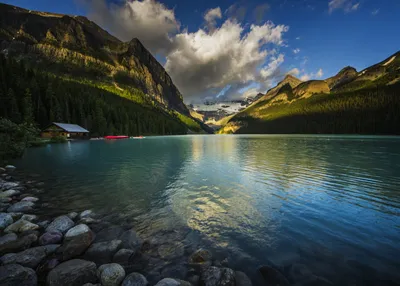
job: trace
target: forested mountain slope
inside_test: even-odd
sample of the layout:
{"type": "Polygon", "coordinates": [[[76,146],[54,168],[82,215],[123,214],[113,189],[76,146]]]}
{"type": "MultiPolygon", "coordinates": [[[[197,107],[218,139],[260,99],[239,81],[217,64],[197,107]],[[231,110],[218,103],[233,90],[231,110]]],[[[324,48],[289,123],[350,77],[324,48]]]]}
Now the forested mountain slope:
{"type": "Polygon", "coordinates": [[[195,132],[203,132],[201,123],[194,119],[183,102],[182,96],[164,69],[136,38],[127,43],[120,41],[84,17],[63,15],[31,11],[0,3],[0,50],[3,55],[0,73],[0,94],[3,107],[0,116],[10,117],[10,108],[19,108],[14,120],[18,119],[18,113],[22,114],[25,107],[23,98],[30,93],[33,106],[34,118],[41,127],[55,120],[80,124],[99,135],[114,133],[134,134],[167,134],[186,133],[188,128],[195,132]]]}
{"type": "Polygon", "coordinates": [[[323,80],[302,82],[293,80],[292,76],[285,77],[284,83],[288,78],[297,84],[280,83],[248,108],[232,117],[219,131],[219,133],[315,133],[338,134],[342,133],[357,134],[400,134],[400,52],[397,53],[377,64],[358,72],[354,68],[346,67],[333,77],[323,80]]]}

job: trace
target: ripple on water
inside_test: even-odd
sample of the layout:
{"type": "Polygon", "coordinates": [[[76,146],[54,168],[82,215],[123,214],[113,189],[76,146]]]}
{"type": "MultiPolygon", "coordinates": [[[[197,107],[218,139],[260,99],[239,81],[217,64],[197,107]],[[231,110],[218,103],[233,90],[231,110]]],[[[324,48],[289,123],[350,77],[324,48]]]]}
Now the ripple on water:
{"type": "MultiPolygon", "coordinates": [[[[352,282],[362,286],[368,278],[373,285],[382,278],[398,277],[400,250],[400,219],[400,139],[395,137],[318,136],[184,136],[149,138],[145,140],[127,140],[110,144],[101,141],[81,142],[30,149],[24,158],[16,163],[20,170],[40,174],[46,190],[41,199],[52,206],[51,211],[58,214],[91,208],[104,213],[117,213],[114,223],[131,224],[145,237],[162,244],[167,240],[177,241],[192,247],[206,246],[229,257],[239,269],[253,269],[269,260],[279,264],[303,263],[316,274],[342,285],[352,282]]],[[[164,246],[160,251],[169,255],[181,246],[164,246]]]]}

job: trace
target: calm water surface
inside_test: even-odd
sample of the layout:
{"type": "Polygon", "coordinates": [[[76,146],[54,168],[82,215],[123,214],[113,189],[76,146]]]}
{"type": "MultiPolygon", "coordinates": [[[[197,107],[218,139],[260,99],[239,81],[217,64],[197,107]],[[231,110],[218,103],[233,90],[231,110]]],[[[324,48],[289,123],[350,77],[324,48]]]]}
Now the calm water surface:
{"type": "Polygon", "coordinates": [[[30,149],[22,160],[15,162],[19,169],[26,173],[37,173],[47,188],[42,200],[49,203],[54,214],[91,208],[100,213],[117,214],[115,225],[122,221],[131,223],[146,237],[162,232],[185,230],[182,243],[208,247],[230,258],[230,266],[250,272],[268,261],[282,266],[297,263],[305,264],[315,274],[342,285],[361,285],[369,281],[374,285],[388,279],[398,281],[400,262],[400,139],[395,137],[322,136],[173,136],[169,137],[151,137],[141,140],[101,141],[76,142],[30,149]]]}

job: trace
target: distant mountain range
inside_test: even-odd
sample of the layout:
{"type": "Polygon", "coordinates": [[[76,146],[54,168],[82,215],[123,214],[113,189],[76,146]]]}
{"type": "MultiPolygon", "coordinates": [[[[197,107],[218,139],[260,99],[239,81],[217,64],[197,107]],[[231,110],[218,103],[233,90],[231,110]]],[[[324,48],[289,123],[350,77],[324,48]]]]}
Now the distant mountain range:
{"type": "MultiPolygon", "coordinates": [[[[78,81],[82,85],[90,86],[129,100],[134,104],[141,107],[144,114],[155,110],[162,121],[176,121],[192,131],[200,132],[209,128],[191,116],[190,112],[183,102],[183,97],[163,67],[141,43],[138,39],[133,39],[129,42],[122,42],[108,33],[93,22],[84,17],[32,11],[0,3],[0,51],[4,56],[23,62],[27,68],[32,68],[40,72],[45,72],[49,75],[55,75],[58,79],[66,81],[78,81]]],[[[113,128],[123,130],[122,126],[117,126],[113,123],[113,128]]],[[[58,118],[65,121],[69,118],[58,118]]],[[[8,93],[7,89],[2,93],[8,93]]]]}
{"type": "Polygon", "coordinates": [[[345,67],[335,76],[322,80],[312,80],[304,82],[288,74],[277,86],[271,89],[248,107],[235,115],[220,121],[223,125],[218,133],[348,133],[383,134],[400,134],[400,51],[381,62],[358,72],[353,67],[345,67]]]}

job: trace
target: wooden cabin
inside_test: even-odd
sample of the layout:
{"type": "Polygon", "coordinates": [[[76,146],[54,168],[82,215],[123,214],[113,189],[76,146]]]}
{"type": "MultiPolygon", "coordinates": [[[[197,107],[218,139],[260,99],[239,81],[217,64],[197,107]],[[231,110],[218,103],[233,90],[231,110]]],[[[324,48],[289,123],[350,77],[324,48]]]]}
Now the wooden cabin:
{"type": "Polygon", "coordinates": [[[59,123],[54,122],[46,128],[41,132],[41,137],[45,138],[60,137],[64,137],[68,139],[89,139],[89,131],[80,126],[75,124],[59,123]]]}

